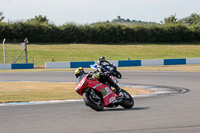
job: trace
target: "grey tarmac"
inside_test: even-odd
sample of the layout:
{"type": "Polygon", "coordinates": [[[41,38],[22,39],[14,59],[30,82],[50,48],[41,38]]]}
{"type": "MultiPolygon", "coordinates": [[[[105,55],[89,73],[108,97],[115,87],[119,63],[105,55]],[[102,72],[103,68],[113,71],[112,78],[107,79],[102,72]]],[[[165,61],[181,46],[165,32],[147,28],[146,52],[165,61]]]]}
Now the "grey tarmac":
{"type": "MultiPolygon", "coordinates": [[[[186,133],[191,132],[196,133],[200,132],[200,90],[200,72],[184,72],[140,71],[129,71],[123,70],[122,73],[123,77],[120,81],[120,83],[127,84],[144,85],[167,86],[173,88],[184,88],[188,90],[187,92],[179,94],[169,95],[162,95],[153,97],[135,98],[135,106],[131,109],[124,109],[120,107],[116,108],[105,108],[105,110],[101,112],[95,111],[85,106],[83,102],[74,102],[50,104],[34,105],[6,106],[0,106],[0,132],[3,133],[66,133],[70,132],[77,133],[112,133],[116,132],[123,133],[164,133],[168,132],[173,133],[186,133]]],[[[77,82],[72,72],[69,71],[65,72],[35,72],[13,73],[0,73],[0,81],[32,81],[77,82]]]]}

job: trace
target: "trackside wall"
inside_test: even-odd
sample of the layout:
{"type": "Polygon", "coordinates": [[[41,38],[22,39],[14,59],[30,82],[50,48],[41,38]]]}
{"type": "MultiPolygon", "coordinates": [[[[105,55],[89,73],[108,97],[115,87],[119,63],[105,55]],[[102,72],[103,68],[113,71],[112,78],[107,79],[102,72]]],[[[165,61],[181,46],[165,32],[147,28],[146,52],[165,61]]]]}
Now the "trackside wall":
{"type": "MultiPolygon", "coordinates": [[[[167,65],[177,65],[194,64],[200,64],[200,58],[186,58],[182,59],[160,59],[142,60],[122,60],[108,61],[114,64],[118,67],[122,67],[137,66],[150,66],[167,65]]],[[[94,61],[84,61],[80,62],[64,62],[66,63],[58,62],[46,62],[45,64],[45,68],[75,68],[79,67],[90,68],[90,64],[91,65],[97,62],[94,61]]]]}
{"type": "Polygon", "coordinates": [[[17,64],[0,64],[0,70],[13,69],[34,69],[34,63],[21,63],[17,64]]]}
{"type": "MultiPolygon", "coordinates": [[[[116,67],[121,67],[138,66],[150,66],[167,65],[177,65],[194,64],[200,64],[200,58],[186,58],[182,59],[160,59],[142,60],[118,60],[108,61],[116,65],[116,67]]],[[[90,68],[90,64],[91,65],[97,62],[94,61],[83,61],[79,62],[45,62],[45,68],[47,69],[51,69],[68,68],[75,68],[79,67],[90,68]]],[[[0,64],[0,70],[15,69],[34,69],[34,63],[21,63],[17,64],[0,64]]]]}

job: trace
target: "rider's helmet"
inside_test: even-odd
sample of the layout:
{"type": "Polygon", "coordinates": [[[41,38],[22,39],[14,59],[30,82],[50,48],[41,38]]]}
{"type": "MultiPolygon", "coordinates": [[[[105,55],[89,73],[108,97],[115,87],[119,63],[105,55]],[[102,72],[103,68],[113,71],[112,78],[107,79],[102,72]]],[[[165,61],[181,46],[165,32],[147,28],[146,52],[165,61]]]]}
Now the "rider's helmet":
{"type": "Polygon", "coordinates": [[[99,60],[103,62],[105,61],[105,57],[103,56],[101,56],[99,60]]]}
{"type": "Polygon", "coordinates": [[[83,68],[82,67],[78,67],[75,71],[75,75],[77,79],[79,76],[86,74],[85,73],[85,72],[83,68]]]}

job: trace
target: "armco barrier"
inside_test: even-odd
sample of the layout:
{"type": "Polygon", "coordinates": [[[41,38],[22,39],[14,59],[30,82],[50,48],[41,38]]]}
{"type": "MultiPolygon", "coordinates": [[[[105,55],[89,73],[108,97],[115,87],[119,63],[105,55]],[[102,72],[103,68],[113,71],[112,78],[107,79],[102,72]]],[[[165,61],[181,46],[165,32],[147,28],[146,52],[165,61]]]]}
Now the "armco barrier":
{"type": "MultiPolygon", "coordinates": [[[[49,69],[53,68],[57,69],[55,68],[75,68],[79,67],[90,68],[90,64],[91,65],[96,63],[96,61],[83,61],[81,62],[46,62],[45,64],[45,68],[49,69]]],[[[112,60],[108,62],[115,64],[118,68],[118,61],[116,60],[112,60]]]]}
{"type": "Polygon", "coordinates": [[[11,68],[11,64],[0,64],[0,70],[12,69],[11,68]]]}
{"type": "MultiPolygon", "coordinates": [[[[137,66],[149,66],[166,65],[176,65],[193,64],[200,64],[200,58],[186,58],[182,59],[160,59],[142,60],[121,60],[117,61],[117,60],[112,61],[108,61],[116,65],[116,67],[120,67],[137,66]]],[[[45,64],[45,68],[75,68],[80,67],[89,68],[91,64],[97,63],[94,61],[83,61],[81,62],[46,62],[45,64]]],[[[13,69],[33,69],[34,67],[34,63],[21,63],[19,64],[0,64],[0,70],[13,69]]]]}
{"type": "Polygon", "coordinates": [[[150,60],[141,60],[141,66],[153,66],[164,65],[164,60],[162,59],[152,59],[150,60]]]}
{"type": "MultiPolygon", "coordinates": [[[[167,65],[176,65],[193,64],[200,64],[200,58],[186,58],[182,59],[160,59],[142,60],[126,60],[112,61],[108,61],[116,65],[116,67],[120,67],[137,66],[150,66],[167,65]]],[[[89,68],[91,64],[97,63],[94,61],[83,61],[81,62],[64,62],[66,63],[60,62],[46,62],[45,65],[46,68],[75,68],[80,67],[89,68]]]]}
{"type": "Polygon", "coordinates": [[[90,68],[90,65],[95,63],[95,61],[84,61],[82,62],[70,62],[70,68],[75,68],[79,67],[90,68]]]}
{"type": "Polygon", "coordinates": [[[119,61],[118,63],[118,67],[122,67],[133,66],[141,66],[141,60],[122,60],[124,61],[119,61]]]}
{"type": "Polygon", "coordinates": [[[21,63],[19,64],[11,64],[11,69],[34,69],[34,63],[21,63]]]}
{"type": "Polygon", "coordinates": [[[164,65],[181,65],[186,64],[186,59],[164,59],[164,65]]]}
{"type": "Polygon", "coordinates": [[[200,64],[200,58],[186,58],[186,64],[200,64]]]}
{"type": "Polygon", "coordinates": [[[54,69],[59,68],[70,68],[70,62],[46,62],[45,64],[45,68],[56,68],[54,69]]]}

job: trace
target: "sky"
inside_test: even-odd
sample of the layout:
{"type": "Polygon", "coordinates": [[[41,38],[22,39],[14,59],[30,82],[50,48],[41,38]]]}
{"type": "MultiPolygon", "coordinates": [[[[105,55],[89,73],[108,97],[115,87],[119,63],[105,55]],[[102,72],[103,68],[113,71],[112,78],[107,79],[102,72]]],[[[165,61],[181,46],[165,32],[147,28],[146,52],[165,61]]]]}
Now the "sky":
{"type": "Polygon", "coordinates": [[[63,25],[61,24],[72,22],[78,24],[88,24],[98,22],[104,22],[108,20],[110,21],[117,18],[117,16],[121,16],[121,18],[133,20],[138,20],[150,22],[155,22],[159,23],[164,20],[164,18],[174,15],[179,19],[190,16],[193,12],[194,13],[200,14],[200,0],[0,0],[0,12],[2,12],[5,17],[4,22],[11,21],[23,20],[25,21],[39,15],[47,16],[48,19],[53,23],[57,25],[63,25]]]}

